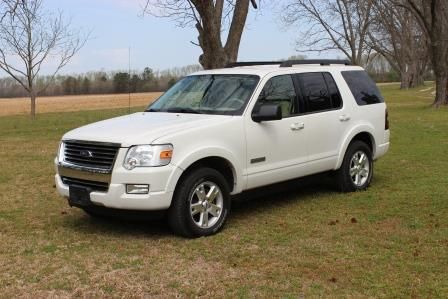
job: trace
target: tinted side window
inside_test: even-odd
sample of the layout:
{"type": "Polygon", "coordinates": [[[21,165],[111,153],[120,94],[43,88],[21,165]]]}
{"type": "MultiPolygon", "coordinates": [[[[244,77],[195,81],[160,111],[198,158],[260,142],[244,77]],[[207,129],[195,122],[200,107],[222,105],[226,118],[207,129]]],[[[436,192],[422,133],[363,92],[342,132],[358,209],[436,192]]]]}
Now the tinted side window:
{"type": "Polygon", "coordinates": [[[324,77],[322,73],[303,73],[297,75],[301,83],[302,95],[304,98],[307,107],[306,112],[313,112],[332,109],[333,108],[330,94],[327,87],[324,77]]]}
{"type": "Polygon", "coordinates": [[[292,78],[290,75],[282,75],[271,78],[264,86],[262,91],[259,96],[255,109],[257,109],[261,104],[268,103],[277,104],[281,106],[282,112],[282,116],[285,117],[296,113],[296,109],[295,104],[296,94],[292,78]]]}
{"type": "Polygon", "coordinates": [[[366,105],[380,103],[384,102],[384,100],[374,81],[371,79],[365,71],[343,71],[342,75],[347,83],[358,105],[366,105]]]}
{"type": "Polygon", "coordinates": [[[329,73],[323,73],[327,85],[329,93],[332,103],[332,107],[334,108],[338,108],[342,107],[342,99],[336,84],[331,74],[329,73]]]}

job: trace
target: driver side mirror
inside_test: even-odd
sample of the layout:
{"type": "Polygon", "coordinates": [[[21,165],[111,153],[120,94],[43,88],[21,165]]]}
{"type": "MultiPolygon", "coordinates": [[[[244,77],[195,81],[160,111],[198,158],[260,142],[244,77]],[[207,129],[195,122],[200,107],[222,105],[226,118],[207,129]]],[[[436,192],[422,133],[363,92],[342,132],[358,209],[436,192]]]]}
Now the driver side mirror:
{"type": "Polygon", "coordinates": [[[258,110],[252,113],[252,120],[256,122],[270,121],[275,120],[281,120],[282,118],[282,110],[280,105],[276,104],[263,104],[259,106],[258,110]]]}

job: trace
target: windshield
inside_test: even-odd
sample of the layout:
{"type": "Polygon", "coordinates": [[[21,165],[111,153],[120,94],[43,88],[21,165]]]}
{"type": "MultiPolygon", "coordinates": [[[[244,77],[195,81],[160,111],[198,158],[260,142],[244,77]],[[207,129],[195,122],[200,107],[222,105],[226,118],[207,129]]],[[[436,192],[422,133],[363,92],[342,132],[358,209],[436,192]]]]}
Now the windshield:
{"type": "Polygon", "coordinates": [[[198,75],[186,77],[179,81],[159,98],[159,99],[149,106],[146,111],[151,112],[199,113],[212,114],[241,115],[260,78],[254,75],[223,75],[198,75]]]}

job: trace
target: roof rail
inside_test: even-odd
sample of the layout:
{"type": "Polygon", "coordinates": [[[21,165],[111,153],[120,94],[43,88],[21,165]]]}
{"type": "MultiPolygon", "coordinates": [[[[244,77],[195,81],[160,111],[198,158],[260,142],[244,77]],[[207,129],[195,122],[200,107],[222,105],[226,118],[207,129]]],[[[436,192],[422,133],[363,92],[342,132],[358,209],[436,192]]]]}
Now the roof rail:
{"type": "Polygon", "coordinates": [[[253,61],[249,62],[238,62],[230,63],[225,66],[225,68],[229,68],[246,66],[250,66],[265,65],[279,65],[283,62],[279,61],[253,61]]]}
{"type": "Polygon", "coordinates": [[[295,65],[318,64],[322,66],[333,64],[352,65],[350,61],[346,60],[319,59],[315,59],[313,60],[297,60],[275,61],[259,61],[243,62],[228,63],[224,68],[242,67],[247,66],[270,65],[278,65],[281,67],[291,67],[295,65]]]}
{"type": "Polygon", "coordinates": [[[317,59],[313,60],[291,60],[283,61],[280,65],[280,67],[291,67],[294,65],[313,64],[320,64],[321,66],[333,64],[351,65],[351,62],[347,60],[343,60],[323,59],[317,59]]]}

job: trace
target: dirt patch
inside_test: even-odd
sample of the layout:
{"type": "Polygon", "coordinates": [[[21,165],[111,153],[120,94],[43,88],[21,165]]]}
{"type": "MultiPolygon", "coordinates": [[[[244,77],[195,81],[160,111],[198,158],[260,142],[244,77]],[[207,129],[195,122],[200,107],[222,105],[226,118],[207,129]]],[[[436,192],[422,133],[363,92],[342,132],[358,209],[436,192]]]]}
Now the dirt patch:
{"type": "MultiPolygon", "coordinates": [[[[129,101],[129,94],[104,94],[102,95],[90,95],[68,96],[46,97],[41,97],[37,99],[37,113],[75,111],[104,109],[128,107],[129,101]]],[[[0,116],[12,115],[29,114],[30,112],[30,100],[27,98],[16,98],[12,99],[0,99],[0,116]]],[[[162,94],[158,92],[153,92],[151,93],[135,93],[130,95],[130,102],[131,106],[145,106],[152,102],[162,94]]]]}

